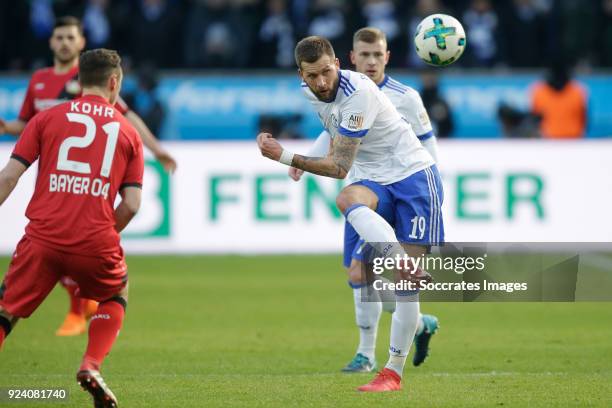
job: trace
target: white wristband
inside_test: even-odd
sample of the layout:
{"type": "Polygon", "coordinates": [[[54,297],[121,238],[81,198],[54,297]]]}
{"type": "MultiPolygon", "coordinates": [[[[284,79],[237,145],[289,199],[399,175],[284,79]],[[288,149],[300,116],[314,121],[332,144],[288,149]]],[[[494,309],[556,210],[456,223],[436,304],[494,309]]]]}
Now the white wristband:
{"type": "Polygon", "coordinates": [[[279,159],[279,162],[289,166],[291,166],[295,154],[287,150],[283,149],[283,150],[279,159]]]}

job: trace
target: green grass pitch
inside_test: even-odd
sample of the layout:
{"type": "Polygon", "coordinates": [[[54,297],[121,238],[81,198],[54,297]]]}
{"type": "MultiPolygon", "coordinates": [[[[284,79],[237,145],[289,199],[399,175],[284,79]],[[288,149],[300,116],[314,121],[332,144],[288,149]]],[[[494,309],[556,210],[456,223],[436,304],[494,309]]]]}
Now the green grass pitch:
{"type": "MultiPolygon", "coordinates": [[[[129,257],[130,279],[130,301],[124,327],[102,371],[123,407],[372,407],[377,406],[460,407],[467,406],[554,407],[612,406],[612,308],[610,303],[422,303],[422,311],[439,316],[442,328],[432,341],[431,357],[420,368],[406,367],[403,392],[386,394],[360,394],[354,390],[373,376],[340,374],[339,369],[351,358],[357,343],[350,292],[338,256],[246,256],[161,257],[129,257]]],[[[67,308],[67,297],[57,288],[32,318],[19,322],[0,354],[0,387],[68,387],[69,402],[51,404],[29,403],[7,404],[16,407],[62,406],[77,407],[90,406],[89,396],[78,388],[74,379],[87,337],[58,338],[53,335],[67,308]]],[[[382,315],[377,354],[379,362],[386,362],[390,316],[382,315]]],[[[3,271],[9,259],[0,258],[3,271]]]]}

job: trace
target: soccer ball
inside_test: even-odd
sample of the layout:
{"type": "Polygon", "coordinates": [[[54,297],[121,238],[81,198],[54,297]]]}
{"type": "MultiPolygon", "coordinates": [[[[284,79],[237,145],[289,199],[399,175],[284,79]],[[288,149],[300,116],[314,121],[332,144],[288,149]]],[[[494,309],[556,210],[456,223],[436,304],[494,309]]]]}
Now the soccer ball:
{"type": "Polygon", "coordinates": [[[461,56],[464,51],[466,44],[466,36],[463,28],[461,24],[458,20],[451,16],[443,14],[434,14],[423,19],[417,27],[414,39],[417,54],[422,60],[428,64],[436,66],[445,66],[453,63],[461,56]]]}

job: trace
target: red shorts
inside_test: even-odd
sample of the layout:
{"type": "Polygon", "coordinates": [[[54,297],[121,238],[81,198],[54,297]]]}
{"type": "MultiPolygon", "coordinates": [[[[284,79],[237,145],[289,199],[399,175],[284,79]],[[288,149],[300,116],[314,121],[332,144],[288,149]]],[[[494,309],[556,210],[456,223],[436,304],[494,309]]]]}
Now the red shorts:
{"type": "Polygon", "coordinates": [[[125,286],[127,282],[127,269],[121,247],[114,255],[102,258],[72,254],[64,252],[41,245],[24,236],[18,244],[3,282],[0,292],[0,305],[12,316],[24,318],[30,316],[45,299],[62,276],[67,276],[77,283],[79,287],[77,295],[84,298],[93,299],[97,301],[104,301],[118,294],[125,286]]]}

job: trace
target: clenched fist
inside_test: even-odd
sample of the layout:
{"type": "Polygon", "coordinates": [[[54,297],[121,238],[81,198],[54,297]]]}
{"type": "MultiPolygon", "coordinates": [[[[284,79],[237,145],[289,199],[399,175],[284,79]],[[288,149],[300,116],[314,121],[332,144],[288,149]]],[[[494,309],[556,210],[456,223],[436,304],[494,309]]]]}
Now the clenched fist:
{"type": "Polygon", "coordinates": [[[257,143],[262,155],[272,160],[278,161],[280,159],[283,149],[276,139],[273,138],[271,134],[267,133],[261,133],[257,135],[257,143]]]}

